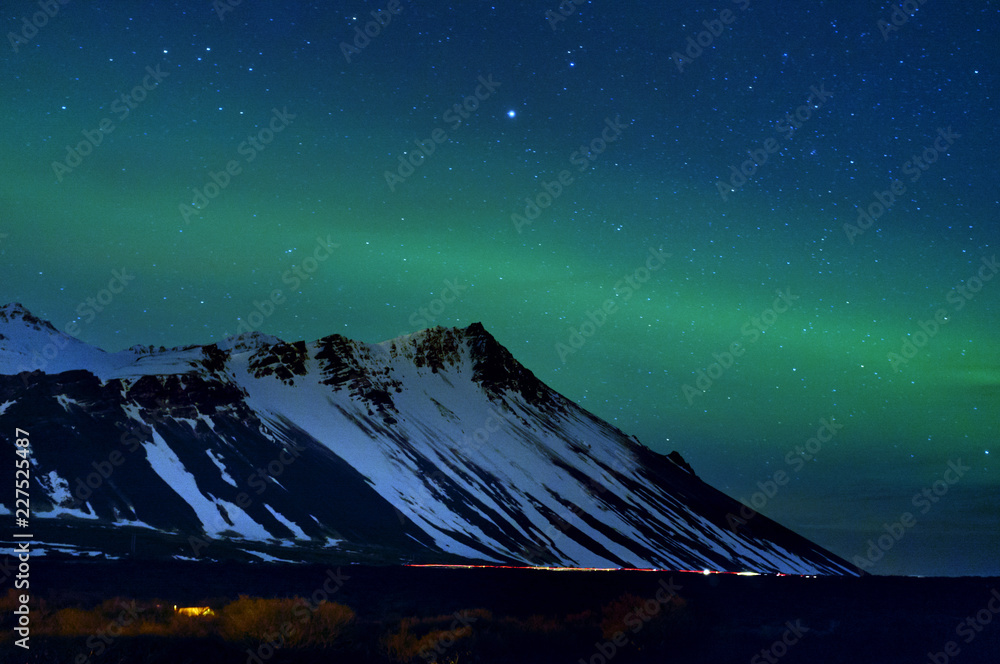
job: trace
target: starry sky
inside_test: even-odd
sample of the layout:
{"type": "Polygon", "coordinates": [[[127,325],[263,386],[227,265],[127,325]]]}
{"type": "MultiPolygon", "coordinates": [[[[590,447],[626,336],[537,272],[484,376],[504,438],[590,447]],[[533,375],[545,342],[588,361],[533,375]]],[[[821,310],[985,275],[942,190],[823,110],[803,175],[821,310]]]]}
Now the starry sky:
{"type": "Polygon", "coordinates": [[[910,16],[884,2],[641,2],[527,0],[515,3],[355,0],[331,3],[221,2],[67,3],[45,17],[36,3],[16,0],[2,9],[0,145],[0,302],[14,302],[110,352],[138,344],[207,344],[251,328],[294,341],[339,334],[373,343],[435,325],[462,326],[478,321],[544,382],[659,452],[679,451],[704,480],[876,574],[1000,574],[1000,446],[996,445],[1000,407],[998,236],[998,7],[992,2],[926,2],[910,16]]]}

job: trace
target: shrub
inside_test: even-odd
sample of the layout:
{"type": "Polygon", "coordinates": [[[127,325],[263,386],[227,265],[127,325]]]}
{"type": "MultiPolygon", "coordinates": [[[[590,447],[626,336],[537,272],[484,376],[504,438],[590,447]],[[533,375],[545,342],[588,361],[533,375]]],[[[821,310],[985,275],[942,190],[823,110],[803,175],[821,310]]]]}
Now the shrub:
{"type": "Polygon", "coordinates": [[[106,628],[110,621],[98,612],[72,607],[62,609],[54,613],[49,620],[41,624],[41,632],[59,636],[73,637],[88,636],[106,628]]]}
{"type": "Polygon", "coordinates": [[[473,623],[480,620],[492,621],[492,612],[482,609],[460,611],[452,614],[419,619],[415,618],[404,618],[400,623],[399,630],[385,635],[381,641],[382,648],[391,661],[399,663],[418,661],[450,661],[458,657],[459,651],[466,650],[473,640],[473,623]]]}
{"type": "Polygon", "coordinates": [[[223,638],[230,641],[248,643],[258,643],[275,639],[275,635],[280,633],[283,627],[297,623],[298,619],[293,614],[294,608],[292,600],[255,598],[241,595],[237,600],[229,604],[219,614],[219,632],[223,638]]]}
{"type": "Polygon", "coordinates": [[[226,640],[254,645],[269,642],[280,642],[283,647],[326,647],[341,639],[345,628],[356,618],[353,610],[343,605],[323,602],[317,605],[311,605],[301,598],[275,598],[269,599],[240,596],[237,600],[229,604],[219,612],[219,634],[226,640]]]}
{"type": "MultiPolygon", "coordinates": [[[[324,602],[313,607],[307,620],[303,620],[301,609],[299,611],[299,619],[302,624],[300,630],[289,638],[289,644],[309,647],[323,647],[331,645],[341,639],[346,629],[355,620],[355,613],[350,607],[335,603],[324,602]],[[295,638],[300,634],[301,638],[295,638]]],[[[300,605],[305,608],[304,599],[300,605]]]]}

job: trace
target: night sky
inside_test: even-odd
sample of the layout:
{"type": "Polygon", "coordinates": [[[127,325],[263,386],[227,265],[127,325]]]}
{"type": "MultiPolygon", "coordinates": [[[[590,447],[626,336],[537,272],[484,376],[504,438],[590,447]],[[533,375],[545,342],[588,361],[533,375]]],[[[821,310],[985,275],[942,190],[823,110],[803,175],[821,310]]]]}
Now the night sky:
{"type": "Polygon", "coordinates": [[[137,344],[206,344],[251,327],[290,341],[338,334],[373,343],[435,325],[465,326],[477,320],[544,382],[661,453],[677,449],[705,481],[757,508],[845,558],[888,552],[864,568],[879,574],[1000,574],[1000,447],[997,443],[1000,382],[998,243],[998,8],[993,2],[926,2],[910,16],[883,2],[564,2],[537,0],[503,4],[400,0],[321,3],[187,2],[57,4],[50,18],[32,1],[4,3],[0,118],[0,303],[18,301],[62,330],[75,321],[78,338],[113,352],[137,344]]]}

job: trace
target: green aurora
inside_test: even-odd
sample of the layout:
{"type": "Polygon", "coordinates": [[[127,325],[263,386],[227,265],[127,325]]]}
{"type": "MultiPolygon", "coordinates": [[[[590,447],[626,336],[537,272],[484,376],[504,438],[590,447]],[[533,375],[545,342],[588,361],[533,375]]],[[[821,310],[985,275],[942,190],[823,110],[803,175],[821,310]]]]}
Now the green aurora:
{"type": "MultiPolygon", "coordinates": [[[[870,570],[876,573],[1000,575],[1000,481],[996,465],[1000,382],[997,266],[996,10],[929,5],[885,40],[876,24],[889,10],[877,4],[843,10],[832,3],[751,5],[681,72],[672,56],[720,10],[669,3],[624,8],[591,2],[553,28],[544,15],[559,3],[531,2],[508,8],[401,2],[402,11],[347,62],[340,47],[379,6],[359,1],[337,11],[320,4],[243,3],[220,19],[208,3],[181,2],[139,10],[68,3],[34,38],[0,56],[5,91],[0,142],[0,302],[17,301],[63,330],[74,322],[80,339],[112,351],[138,344],[173,346],[219,342],[242,324],[291,341],[335,334],[374,343],[432,325],[465,326],[477,320],[544,382],[663,454],[677,449],[705,481],[747,502],[781,471],[788,475],[760,511],[851,560],[906,511],[918,521],[870,570]],[[926,509],[915,497],[943,477],[952,461],[970,468],[926,509]],[[765,154],[769,138],[778,145],[739,187],[729,170],[765,154]],[[868,229],[845,231],[878,197],[889,204],[868,229]],[[134,277],[119,295],[101,296],[116,270],[134,277]],[[835,436],[805,451],[824,420],[836,422],[835,436]],[[447,112],[472,97],[477,107],[456,126],[447,112]],[[809,117],[790,132],[781,119],[807,107],[809,117]],[[196,193],[214,181],[218,195],[194,207],[196,193]],[[476,98],[479,77],[497,80],[496,90],[476,98]],[[263,133],[277,110],[288,121],[278,132],[263,133]],[[164,72],[161,82],[143,89],[147,67],[164,72]],[[600,135],[618,117],[624,126],[612,142],[600,135]],[[409,155],[413,173],[387,185],[409,155]],[[945,128],[957,137],[941,151],[934,142],[945,128]],[[526,199],[545,204],[526,225],[526,199]],[[670,256],[650,270],[646,261],[657,248],[670,256]],[[820,84],[831,93],[822,103],[808,96],[820,84]],[[552,195],[563,170],[573,178],[552,195]]],[[[36,5],[19,2],[5,10],[5,31],[17,31],[36,5]]]]}

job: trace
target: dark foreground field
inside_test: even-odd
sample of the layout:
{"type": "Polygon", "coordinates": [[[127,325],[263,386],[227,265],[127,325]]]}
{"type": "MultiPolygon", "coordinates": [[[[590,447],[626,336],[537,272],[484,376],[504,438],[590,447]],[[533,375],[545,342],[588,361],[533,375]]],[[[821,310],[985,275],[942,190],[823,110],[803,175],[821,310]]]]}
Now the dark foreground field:
{"type": "Polygon", "coordinates": [[[245,564],[76,562],[35,559],[30,573],[33,598],[30,651],[13,646],[11,602],[3,604],[0,661],[81,664],[231,662],[501,662],[508,663],[695,662],[772,662],[974,663],[1000,660],[1000,579],[805,578],[638,572],[561,572],[526,570],[245,564]],[[212,607],[212,616],[192,617],[174,614],[173,605],[212,607]]]}

